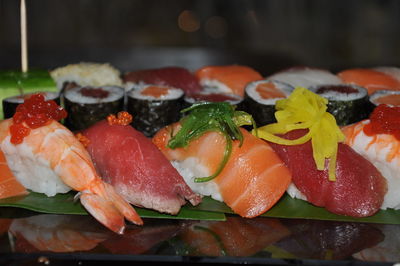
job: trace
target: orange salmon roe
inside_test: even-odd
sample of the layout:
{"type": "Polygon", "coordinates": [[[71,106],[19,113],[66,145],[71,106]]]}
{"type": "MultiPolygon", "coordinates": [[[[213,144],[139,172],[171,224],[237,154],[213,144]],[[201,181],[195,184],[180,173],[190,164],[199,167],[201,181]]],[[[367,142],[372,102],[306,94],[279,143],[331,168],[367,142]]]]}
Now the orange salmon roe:
{"type": "Polygon", "coordinates": [[[369,136],[376,134],[389,134],[393,135],[396,139],[400,140],[400,107],[391,107],[385,104],[381,104],[376,107],[370,116],[370,123],[364,127],[364,133],[369,136]]]}
{"type": "Polygon", "coordinates": [[[125,111],[124,111],[117,113],[117,116],[113,115],[109,115],[107,118],[109,125],[129,125],[132,121],[133,120],[132,115],[125,111]]]}
{"type": "Polygon", "coordinates": [[[52,120],[59,121],[67,116],[67,112],[54,101],[52,100],[45,100],[45,96],[39,93],[32,95],[28,98],[21,104],[17,106],[16,111],[13,117],[13,124],[10,128],[11,138],[11,143],[16,144],[22,143],[24,137],[29,136],[30,129],[34,129],[48,124],[52,120]]]}

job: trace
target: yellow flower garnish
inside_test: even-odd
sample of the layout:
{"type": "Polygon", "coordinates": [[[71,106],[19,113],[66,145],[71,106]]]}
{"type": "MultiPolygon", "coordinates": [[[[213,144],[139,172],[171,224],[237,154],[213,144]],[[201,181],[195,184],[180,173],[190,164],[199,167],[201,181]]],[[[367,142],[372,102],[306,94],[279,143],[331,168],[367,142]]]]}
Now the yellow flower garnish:
{"type": "Polygon", "coordinates": [[[336,177],[335,173],[338,142],[343,142],[345,138],[342,132],[337,124],[334,116],[327,112],[327,106],[328,100],[304,88],[297,87],[288,98],[277,101],[275,115],[277,123],[266,125],[255,130],[253,130],[253,134],[257,134],[259,137],[271,142],[284,145],[296,145],[304,143],[311,140],[313,152],[313,157],[318,170],[325,170],[325,159],[329,159],[329,181],[335,181],[336,177]],[[297,139],[291,140],[286,139],[276,136],[276,134],[283,134],[296,129],[309,129],[307,134],[297,139]]]}

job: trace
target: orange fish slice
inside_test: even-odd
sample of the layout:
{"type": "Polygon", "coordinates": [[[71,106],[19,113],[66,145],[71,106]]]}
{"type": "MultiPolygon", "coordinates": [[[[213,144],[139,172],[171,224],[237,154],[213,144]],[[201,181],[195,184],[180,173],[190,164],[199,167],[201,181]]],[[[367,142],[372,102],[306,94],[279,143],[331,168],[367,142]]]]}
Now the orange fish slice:
{"type": "Polygon", "coordinates": [[[203,85],[210,81],[217,81],[223,84],[228,87],[232,91],[230,92],[243,97],[244,95],[245,86],[249,83],[253,81],[260,80],[263,78],[260,73],[251,68],[246,66],[236,65],[229,65],[227,66],[207,66],[200,69],[195,72],[196,77],[199,79],[201,84],[203,85]]]}
{"type": "Polygon", "coordinates": [[[378,71],[370,69],[349,69],[338,73],[339,78],[341,78],[343,82],[347,83],[354,84],[364,87],[368,90],[368,94],[372,94],[374,92],[378,90],[400,90],[400,82],[396,79],[385,73],[378,71]]]}
{"type": "Polygon", "coordinates": [[[6,161],[4,154],[0,150],[0,199],[5,198],[16,196],[24,195],[28,194],[28,192],[17,180],[9,168],[6,161]]]}
{"type": "Polygon", "coordinates": [[[270,82],[266,83],[259,83],[261,84],[257,85],[256,90],[259,94],[261,98],[266,99],[285,98],[286,98],[286,96],[281,90],[276,87],[274,83],[270,82]]]}

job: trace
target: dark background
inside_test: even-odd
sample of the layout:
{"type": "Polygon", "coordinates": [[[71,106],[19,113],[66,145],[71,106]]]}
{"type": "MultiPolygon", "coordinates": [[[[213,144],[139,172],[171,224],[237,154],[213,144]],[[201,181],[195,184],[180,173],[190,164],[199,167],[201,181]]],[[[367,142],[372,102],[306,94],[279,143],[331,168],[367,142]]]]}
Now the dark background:
{"type": "MultiPolygon", "coordinates": [[[[265,76],[281,69],[295,65],[303,65],[325,68],[335,72],[345,68],[385,65],[398,66],[400,56],[400,1],[393,0],[219,0],[39,0],[26,0],[28,12],[29,67],[51,68],[82,61],[108,62],[123,71],[174,65],[182,66],[193,70],[208,64],[242,64],[252,66],[265,76]]],[[[20,68],[19,0],[0,0],[0,69],[20,68]]]]}

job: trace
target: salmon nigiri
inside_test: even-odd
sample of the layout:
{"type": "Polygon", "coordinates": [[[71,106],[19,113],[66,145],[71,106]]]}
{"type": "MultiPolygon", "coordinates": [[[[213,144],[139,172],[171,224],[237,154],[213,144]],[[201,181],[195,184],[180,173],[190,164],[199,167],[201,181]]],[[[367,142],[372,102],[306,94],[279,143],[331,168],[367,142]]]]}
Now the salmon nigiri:
{"type": "Polygon", "coordinates": [[[353,84],[358,85],[364,87],[368,90],[368,94],[371,94],[378,90],[400,90],[400,81],[387,73],[380,71],[377,69],[372,69],[356,68],[354,69],[350,69],[342,71],[337,74],[340,79],[345,83],[353,84]]]}
{"type": "Polygon", "coordinates": [[[237,65],[228,65],[224,66],[206,66],[197,70],[194,75],[199,79],[200,83],[203,87],[218,88],[219,91],[227,93],[232,93],[243,97],[244,95],[245,86],[250,82],[263,79],[262,75],[255,70],[247,66],[237,65]]]}
{"type": "Polygon", "coordinates": [[[291,180],[291,174],[284,164],[268,144],[238,126],[249,122],[249,116],[243,112],[235,112],[229,103],[216,103],[197,104],[189,108],[192,112],[179,123],[168,126],[162,129],[153,137],[153,141],[169,160],[173,162],[193,190],[203,195],[209,195],[217,200],[224,201],[235,213],[248,218],[257,216],[265,212],[273,206],[285,192],[291,180]]]}
{"type": "Polygon", "coordinates": [[[28,194],[28,192],[25,188],[25,187],[20,184],[13,174],[8,166],[3,152],[0,149],[0,174],[1,172],[0,179],[0,199],[15,196],[20,196],[28,194]]]}
{"type": "Polygon", "coordinates": [[[71,190],[80,191],[77,197],[89,213],[105,226],[117,233],[122,233],[125,227],[124,217],[136,224],[142,224],[143,222],[131,205],[127,202],[116,192],[112,186],[102,181],[95,168],[89,154],[81,142],[76,138],[72,132],[55,120],[65,118],[66,112],[53,101],[45,101],[44,96],[40,94],[35,94],[18,107],[14,117],[0,122],[0,148],[6,157],[8,165],[20,183],[26,188],[39,193],[43,193],[50,197],[60,193],[65,193],[71,190]]]}

